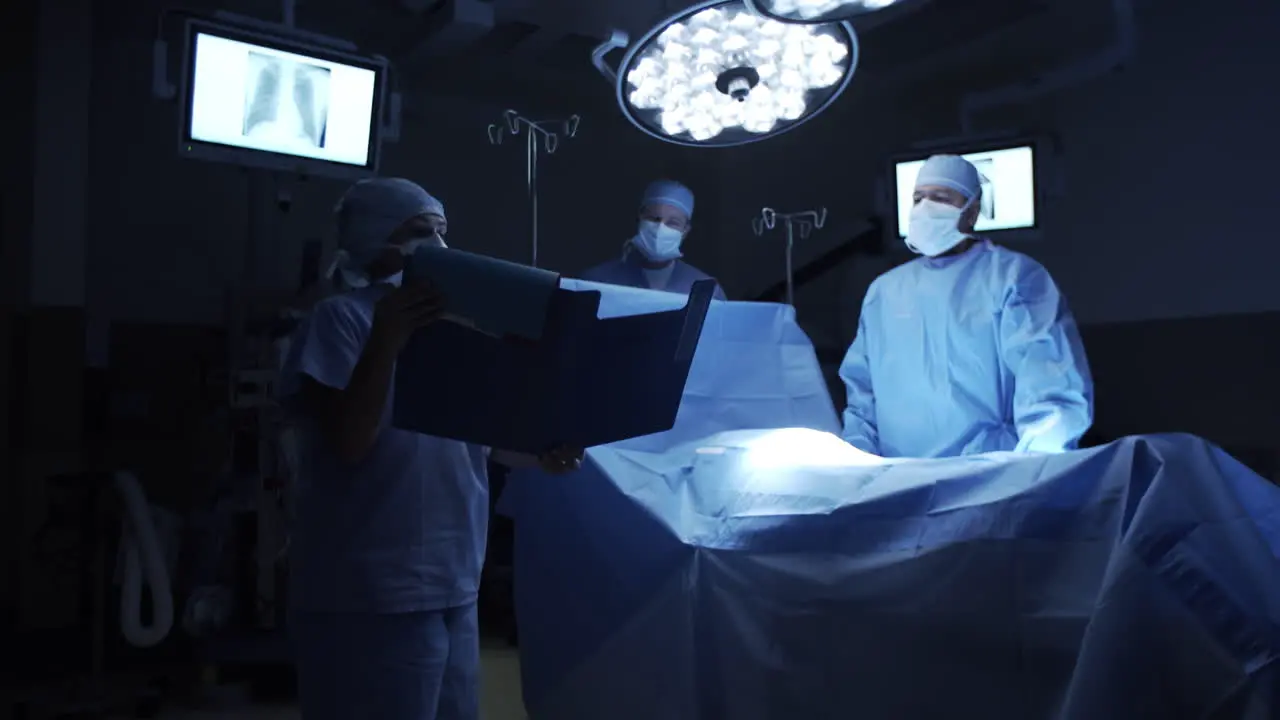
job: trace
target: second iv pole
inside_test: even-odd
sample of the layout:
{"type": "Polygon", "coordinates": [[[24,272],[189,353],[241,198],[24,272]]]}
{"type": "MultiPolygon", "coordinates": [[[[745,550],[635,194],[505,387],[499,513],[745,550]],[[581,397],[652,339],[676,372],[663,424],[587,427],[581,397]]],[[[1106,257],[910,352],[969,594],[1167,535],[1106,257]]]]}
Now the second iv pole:
{"type": "Polygon", "coordinates": [[[827,219],[827,208],[822,208],[816,211],[808,211],[789,213],[778,213],[774,209],[766,207],[761,210],[760,216],[752,220],[752,226],[756,236],[763,236],[766,230],[774,230],[779,220],[785,224],[786,230],[785,270],[786,274],[786,303],[794,307],[794,290],[793,249],[795,236],[797,229],[801,239],[807,239],[814,229],[822,229],[827,219]]]}
{"type": "Polygon", "coordinates": [[[526,136],[527,171],[527,189],[531,215],[531,267],[538,267],[538,217],[537,168],[539,151],[544,151],[549,155],[554,154],[558,147],[561,136],[568,139],[576,135],[580,120],[579,115],[573,115],[564,120],[530,120],[514,110],[506,110],[503,115],[503,122],[488,125],[488,135],[491,145],[501,145],[504,135],[518,135],[523,131],[526,136]]]}

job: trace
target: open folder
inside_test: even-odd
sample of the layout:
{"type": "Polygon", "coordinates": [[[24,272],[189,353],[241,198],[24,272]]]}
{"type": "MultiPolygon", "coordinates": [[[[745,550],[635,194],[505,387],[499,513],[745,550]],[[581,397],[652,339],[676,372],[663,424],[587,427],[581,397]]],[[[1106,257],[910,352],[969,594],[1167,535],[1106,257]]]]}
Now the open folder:
{"type": "Polygon", "coordinates": [[[714,281],[696,282],[683,309],[625,317],[599,319],[600,292],[561,290],[557,277],[534,314],[529,306],[540,295],[534,289],[545,282],[545,271],[515,272],[511,263],[453,250],[438,250],[433,264],[416,255],[407,277],[425,279],[440,278],[451,320],[442,320],[416,332],[397,362],[392,422],[396,428],[534,455],[561,446],[587,448],[668,430],[673,426],[715,286],[714,281]],[[469,301],[455,305],[444,278],[453,264],[467,266],[469,301]],[[515,322],[507,333],[493,311],[495,302],[509,297],[515,322]],[[485,302],[478,302],[477,285],[486,286],[485,302]],[[474,301],[479,309],[470,314],[466,306],[474,301]]]}

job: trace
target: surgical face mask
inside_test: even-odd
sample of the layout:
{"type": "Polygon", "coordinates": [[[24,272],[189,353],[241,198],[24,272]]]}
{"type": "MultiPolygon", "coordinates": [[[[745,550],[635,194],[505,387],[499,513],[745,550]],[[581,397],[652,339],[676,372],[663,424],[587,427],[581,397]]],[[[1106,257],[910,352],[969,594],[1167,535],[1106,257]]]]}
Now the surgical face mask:
{"type": "Polygon", "coordinates": [[[402,252],[406,257],[412,255],[419,247],[429,247],[446,248],[448,247],[442,235],[437,231],[433,231],[428,235],[410,240],[402,246],[402,252]]]}
{"type": "Polygon", "coordinates": [[[411,257],[419,248],[426,247],[432,247],[443,248],[447,246],[438,231],[433,231],[429,234],[424,234],[420,236],[416,236],[394,247],[399,251],[402,257],[411,257]]]}
{"type": "MultiPolygon", "coordinates": [[[[340,269],[343,278],[348,287],[355,288],[367,287],[372,282],[365,268],[377,259],[376,254],[374,257],[366,259],[347,256],[340,269]]],[[[420,247],[436,247],[443,248],[448,247],[438,231],[426,236],[413,238],[399,245],[388,246],[378,250],[379,254],[390,248],[396,250],[402,258],[410,258],[420,247]]],[[[387,277],[376,280],[380,283],[390,284],[399,287],[403,278],[403,269],[387,277]]]]}
{"type": "Polygon", "coordinates": [[[632,240],[632,244],[651,262],[667,262],[681,257],[680,249],[684,236],[683,232],[654,221],[645,220],[640,222],[638,233],[632,240]]]}
{"type": "Polygon", "coordinates": [[[911,211],[905,242],[912,251],[929,257],[935,257],[950,251],[969,236],[957,228],[966,209],[923,198],[911,211]]]}
{"type": "Polygon", "coordinates": [[[400,271],[386,277],[373,281],[365,274],[360,274],[344,269],[341,271],[345,283],[353,289],[364,288],[373,284],[390,285],[394,287],[400,287],[403,281],[404,271],[400,271]]]}

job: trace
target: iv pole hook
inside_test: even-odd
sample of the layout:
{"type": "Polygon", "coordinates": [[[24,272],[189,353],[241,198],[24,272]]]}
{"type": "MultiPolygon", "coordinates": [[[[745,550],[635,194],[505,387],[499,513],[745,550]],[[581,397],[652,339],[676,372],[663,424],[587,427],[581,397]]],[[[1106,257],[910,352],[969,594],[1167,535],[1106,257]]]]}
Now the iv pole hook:
{"type": "Polygon", "coordinates": [[[564,120],[548,120],[538,121],[527,118],[514,110],[508,109],[503,114],[503,123],[490,123],[486,131],[491,145],[501,145],[504,134],[516,136],[524,132],[526,136],[526,177],[528,198],[531,214],[531,266],[537,267],[539,245],[538,234],[539,218],[538,214],[537,165],[540,148],[548,155],[554,154],[558,148],[561,134],[566,138],[576,137],[581,117],[575,114],[564,120]],[[550,129],[555,124],[560,132],[550,129]]]}
{"type": "Polygon", "coordinates": [[[794,282],[793,255],[794,241],[797,231],[801,239],[807,239],[815,229],[822,229],[827,221],[827,208],[790,213],[779,213],[770,207],[764,207],[757,218],[752,220],[753,231],[758,236],[763,236],[766,231],[775,229],[780,220],[785,226],[786,230],[785,263],[786,283],[786,303],[794,308],[794,282]]]}

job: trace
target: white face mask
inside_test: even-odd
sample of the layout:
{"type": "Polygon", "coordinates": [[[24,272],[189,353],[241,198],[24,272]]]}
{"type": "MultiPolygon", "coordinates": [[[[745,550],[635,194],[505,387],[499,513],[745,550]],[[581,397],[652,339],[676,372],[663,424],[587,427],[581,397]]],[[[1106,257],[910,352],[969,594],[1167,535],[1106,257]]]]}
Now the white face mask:
{"type": "Polygon", "coordinates": [[[430,235],[414,238],[397,247],[403,257],[411,257],[420,247],[427,247],[446,248],[447,246],[442,236],[438,232],[434,232],[430,235]]]}
{"type": "MultiPolygon", "coordinates": [[[[447,246],[441,235],[437,232],[425,237],[415,238],[394,248],[405,258],[411,257],[420,247],[431,247],[446,248],[447,246]]],[[[345,265],[339,268],[344,281],[349,288],[363,288],[371,284],[371,280],[363,270],[356,270],[345,265]]],[[[403,276],[403,270],[390,276],[377,280],[381,284],[388,284],[398,287],[402,284],[403,276]]]]}
{"type": "Polygon", "coordinates": [[[427,237],[414,241],[414,251],[419,247],[429,247],[446,248],[448,247],[442,235],[441,236],[438,231],[427,237]]]}
{"type": "Polygon", "coordinates": [[[394,287],[400,287],[402,283],[404,273],[401,271],[375,281],[371,280],[367,275],[354,272],[343,268],[341,271],[344,282],[350,288],[356,289],[368,287],[372,284],[390,285],[394,287]]]}
{"type": "Polygon", "coordinates": [[[929,257],[935,257],[949,251],[969,237],[957,228],[966,209],[956,207],[924,198],[912,208],[905,242],[912,251],[929,257]]]}
{"type": "Polygon", "coordinates": [[[660,223],[646,220],[640,222],[638,233],[631,241],[634,247],[642,253],[646,259],[652,262],[665,262],[677,259],[682,255],[680,251],[684,233],[660,223]]]}

